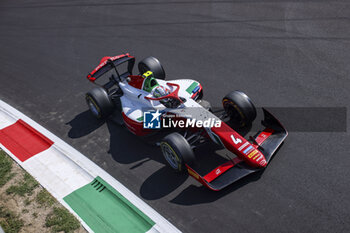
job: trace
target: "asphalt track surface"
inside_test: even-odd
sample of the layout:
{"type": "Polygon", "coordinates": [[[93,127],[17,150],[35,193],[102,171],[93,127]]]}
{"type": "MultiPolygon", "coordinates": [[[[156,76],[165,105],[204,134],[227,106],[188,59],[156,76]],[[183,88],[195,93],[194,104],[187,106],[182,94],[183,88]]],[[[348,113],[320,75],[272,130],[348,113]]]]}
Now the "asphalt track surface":
{"type": "Polygon", "coordinates": [[[296,1],[183,1],[28,1],[2,0],[0,4],[0,98],[22,111],[79,150],[142,198],[184,232],[350,232],[350,171],[350,138],[348,126],[341,132],[292,132],[267,169],[262,173],[253,175],[220,192],[212,192],[204,188],[191,178],[175,174],[167,168],[158,149],[147,144],[112,122],[98,122],[89,115],[83,96],[92,86],[84,77],[97,65],[101,57],[129,52],[140,59],[150,55],[159,58],[165,68],[168,79],[191,78],[201,82],[205,91],[205,98],[218,107],[222,96],[229,91],[237,89],[245,91],[253,100],[257,106],[280,107],[350,107],[349,89],[350,85],[350,2],[313,0],[296,1]]]}

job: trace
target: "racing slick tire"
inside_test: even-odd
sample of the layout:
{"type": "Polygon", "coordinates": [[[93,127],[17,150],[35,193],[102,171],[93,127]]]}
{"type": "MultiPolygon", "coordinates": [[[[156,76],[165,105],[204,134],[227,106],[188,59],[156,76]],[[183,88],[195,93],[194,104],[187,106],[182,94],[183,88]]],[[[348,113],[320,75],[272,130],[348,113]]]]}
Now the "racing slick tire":
{"type": "Polygon", "coordinates": [[[161,64],[157,58],[151,56],[146,58],[145,58],[138,63],[138,68],[141,75],[146,72],[148,71],[152,71],[153,74],[156,79],[166,80],[165,79],[165,72],[161,64]]]}
{"type": "Polygon", "coordinates": [[[163,155],[166,160],[168,165],[177,172],[182,173],[188,170],[185,165],[186,164],[191,165],[195,162],[195,157],[194,153],[186,139],[180,134],[176,132],[168,135],[161,141],[160,145],[163,155]]]}
{"type": "Polygon", "coordinates": [[[233,122],[240,124],[238,125],[242,127],[249,125],[255,120],[257,113],[256,114],[256,109],[249,97],[244,93],[240,91],[232,91],[225,96],[222,101],[225,111],[233,122]]]}
{"type": "Polygon", "coordinates": [[[97,118],[100,119],[104,118],[110,115],[113,111],[115,107],[109,96],[107,92],[104,88],[100,87],[95,87],[90,91],[86,94],[85,98],[91,113],[97,118]]]}

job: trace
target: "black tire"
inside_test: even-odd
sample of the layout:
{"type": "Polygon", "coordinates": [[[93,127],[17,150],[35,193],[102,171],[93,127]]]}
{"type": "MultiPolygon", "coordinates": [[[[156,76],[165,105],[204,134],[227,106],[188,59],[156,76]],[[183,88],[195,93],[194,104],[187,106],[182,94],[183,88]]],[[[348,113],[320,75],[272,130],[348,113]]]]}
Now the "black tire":
{"type": "Polygon", "coordinates": [[[141,75],[146,72],[148,71],[152,71],[155,78],[158,79],[165,80],[165,72],[161,64],[157,58],[151,56],[144,59],[138,63],[138,68],[141,75]]]}
{"type": "Polygon", "coordinates": [[[187,171],[185,164],[191,165],[195,162],[195,157],[194,153],[186,139],[180,134],[175,132],[168,135],[161,141],[160,146],[164,157],[167,162],[168,165],[177,172],[182,172],[180,173],[187,171]]]}
{"type": "Polygon", "coordinates": [[[96,87],[87,93],[85,98],[91,113],[97,118],[99,119],[104,118],[110,115],[113,111],[115,107],[109,96],[107,92],[104,88],[100,87],[96,87]]]}
{"type": "Polygon", "coordinates": [[[255,120],[257,113],[256,114],[256,109],[249,97],[244,93],[240,91],[234,91],[229,93],[224,97],[222,101],[225,111],[229,116],[231,120],[238,124],[242,127],[249,125],[255,120]]]}

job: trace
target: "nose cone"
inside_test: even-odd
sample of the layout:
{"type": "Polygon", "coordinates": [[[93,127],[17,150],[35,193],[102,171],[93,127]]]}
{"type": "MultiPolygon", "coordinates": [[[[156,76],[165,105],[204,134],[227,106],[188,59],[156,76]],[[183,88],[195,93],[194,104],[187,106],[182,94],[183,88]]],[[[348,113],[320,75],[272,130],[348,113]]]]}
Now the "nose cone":
{"type": "Polygon", "coordinates": [[[255,149],[247,155],[246,158],[247,161],[251,166],[261,168],[266,167],[267,163],[265,158],[264,156],[259,150],[255,149]]]}
{"type": "Polygon", "coordinates": [[[266,159],[264,157],[261,161],[260,159],[259,166],[260,167],[266,167],[267,165],[266,159]]]}

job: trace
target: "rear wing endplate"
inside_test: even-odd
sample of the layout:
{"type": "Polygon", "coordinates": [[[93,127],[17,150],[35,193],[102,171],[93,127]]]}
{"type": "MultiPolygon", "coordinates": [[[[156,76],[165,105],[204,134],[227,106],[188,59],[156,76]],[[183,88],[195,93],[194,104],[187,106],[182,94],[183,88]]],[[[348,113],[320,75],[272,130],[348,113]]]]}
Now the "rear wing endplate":
{"type": "Polygon", "coordinates": [[[109,57],[103,57],[101,60],[99,65],[92,71],[87,75],[87,79],[92,82],[94,82],[100,77],[107,72],[117,66],[125,62],[128,62],[128,68],[127,72],[131,75],[132,75],[132,70],[135,62],[135,58],[134,57],[129,55],[129,53],[125,53],[127,54],[122,54],[117,56],[109,57]]]}

